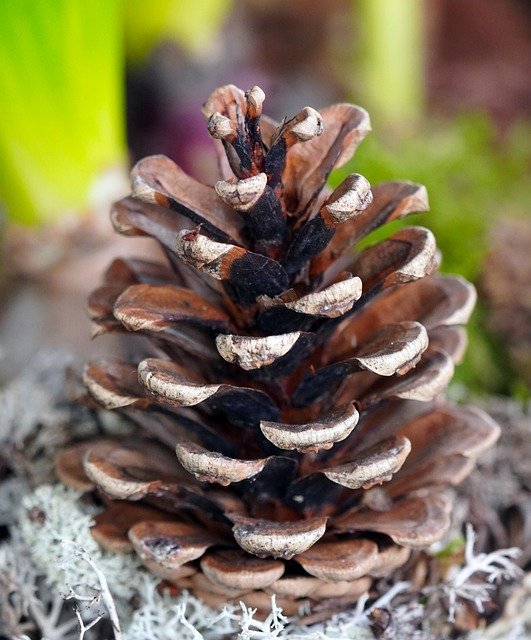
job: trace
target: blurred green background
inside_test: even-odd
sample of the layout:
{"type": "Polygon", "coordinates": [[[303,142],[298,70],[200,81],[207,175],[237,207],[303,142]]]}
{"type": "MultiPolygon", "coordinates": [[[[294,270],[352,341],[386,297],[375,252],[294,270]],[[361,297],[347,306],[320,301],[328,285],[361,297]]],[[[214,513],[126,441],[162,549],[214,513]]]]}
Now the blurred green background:
{"type": "Polygon", "coordinates": [[[487,254],[493,253],[502,274],[504,254],[513,250],[497,242],[497,229],[512,217],[529,221],[531,149],[531,6],[521,0],[337,0],[311,3],[301,0],[150,0],[0,0],[0,92],[4,111],[0,123],[0,202],[7,228],[22,224],[30,234],[51,223],[59,224],[102,206],[101,194],[118,173],[124,175],[130,162],[148,153],[166,153],[204,182],[215,179],[210,144],[200,114],[200,105],[215,86],[230,82],[246,88],[258,83],[267,93],[266,112],[279,119],[308,104],[318,108],[334,101],[352,100],[370,110],[374,131],[362,145],[353,161],[331,180],[337,184],[347,172],[361,172],[372,182],[403,178],[427,185],[432,212],[407,220],[433,228],[443,255],[443,271],[462,274],[486,291],[470,326],[470,349],[455,379],[474,393],[498,392],[528,397],[530,372],[513,353],[529,353],[530,330],[511,330],[510,321],[531,322],[530,282],[503,299],[503,311],[510,320],[506,331],[499,331],[505,320],[491,321],[498,304],[485,275],[487,254]]]}

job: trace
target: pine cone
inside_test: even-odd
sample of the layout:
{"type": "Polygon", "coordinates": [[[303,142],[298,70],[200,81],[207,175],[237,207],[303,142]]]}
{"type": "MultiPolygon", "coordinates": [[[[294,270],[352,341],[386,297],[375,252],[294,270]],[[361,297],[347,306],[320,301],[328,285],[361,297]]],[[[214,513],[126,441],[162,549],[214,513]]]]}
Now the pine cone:
{"type": "Polygon", "coordinates": [[[475,408],[449,406],[441,396],[465,347],[464,329],[476,299],[473,287],[460,278],[435,275],[439,256],[430,230],[406,226],[378,244],[354,253],[349,249],[378,226],[428,208],[425,187],[407,182],[392,182],[372,187],[360,174],[349,175],[334,192],[324,186],[332,169],[345,163],[371,127],[365,110],[343,103],[318,112],[308,107],[279,125],[261,114],[264,94],[257,86],[245,93],[231,85],[213,92],[203,108],[209,132],[215,140],[222,178],[212,189],[187,176],[166,156],[143,158],[132,170],[132,195],[114,205],[112,221],[119,234],[153,236],[167,255],[167,265],[132,259],[115,260],[107,271],[105,284],[91,295],[89,309],[97,332],[135,332],[149,338],[133,364],[110,359],[89,364],[83,376],[90,396],[106,408],[121,411],[139,426],[133,438],[78,444],[57,459],[57,473],[66,484],[85,490],[98,489],[106,505],[92,532],[104,547],[121,551],[134,548],[148,569],[178,586],[188,588],[211,604],[242,597],[251,606],[266,607],[273,592],[288,613],[307,603],[318,609],[331,597],[336,608],[356,600],[375,577],[386,576],[405,563],[412,549],[440,541],[449,527],[452,491],[447,490],[470,473],[477,455],[497,440],[498,426],[475,408]]]}

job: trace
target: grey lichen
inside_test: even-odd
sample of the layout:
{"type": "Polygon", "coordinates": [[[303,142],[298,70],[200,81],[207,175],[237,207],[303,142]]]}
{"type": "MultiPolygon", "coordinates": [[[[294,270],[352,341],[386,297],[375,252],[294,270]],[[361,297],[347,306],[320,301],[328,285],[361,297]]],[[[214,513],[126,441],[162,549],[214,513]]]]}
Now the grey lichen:
{"type": "Polygon", "coordinates": [[[74,357],[63,351],[44,351],[37,354],[20,374],[7,382],[0,390],[0,461],[18,477],[25,480],[34,487],[53,479],[53,455],[72,440],[96,435],[102,428],[109,433],[124,432],[128,427],[123,421],[112,414],[91,411],[77,401],[82,392],[78,384],[78,378],[72,371],[75,367],[74,357]]]}
{"type": "Polygon", "coordinates": [[[42,485],[23,499],[19,525],[22,536],[34,563],[38,568],[46,571],[48,584],[58,590],[63,590],[67,587],[98,590],[98,584],[93,569],[85,563],[77,561],[65,543],[74,543],[85,550],[105,575],[114,596],[126,600],[134,595],[140,584],[140,565],[136,555],[112,553],[102,550],[90,533],[94,513],[79,501],[80,493],[59,485],[42,485]]]}

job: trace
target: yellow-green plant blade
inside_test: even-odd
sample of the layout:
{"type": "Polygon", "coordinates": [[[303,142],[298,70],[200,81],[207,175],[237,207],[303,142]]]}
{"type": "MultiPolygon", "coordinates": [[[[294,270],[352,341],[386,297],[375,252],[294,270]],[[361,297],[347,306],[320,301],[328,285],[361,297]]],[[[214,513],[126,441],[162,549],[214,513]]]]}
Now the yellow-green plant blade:
{"type": "Polygon", "coordinates": [[[124,13],[127,56],[134,62],[140,62],[158,42],[174,41],[191,53],[200,56],[203,52],[210,50],[212,41],[232,5],[232,0],[152,0],[148,3],[144,0],[128,0],[124,5],[124,13]]]}
{"type": "Polygon", "coordinates": [[[424,94],[424,67],[425,61],[423,0],[358,0],[353,3],[355,26],[355,31],[358,36],[358,50],[354,61],[355,65],[353,71],[357,86],[352,87],[355,99],[369,109],[373,120],[378,119],[385,124],[407,123],[408,119],[418,118],[422,114],[424,94]]]}
{"type": "Polygon", "coordinates": [[[123,91],[123,51],[121,39],[121,20],[119,0],[0,0],[0,93],[2,97],[2,117],[0,121],[0,200],[10,219],[27,224],[38,224],[87,207],[96,181],[110,167],[125,161],[123,91]]]}

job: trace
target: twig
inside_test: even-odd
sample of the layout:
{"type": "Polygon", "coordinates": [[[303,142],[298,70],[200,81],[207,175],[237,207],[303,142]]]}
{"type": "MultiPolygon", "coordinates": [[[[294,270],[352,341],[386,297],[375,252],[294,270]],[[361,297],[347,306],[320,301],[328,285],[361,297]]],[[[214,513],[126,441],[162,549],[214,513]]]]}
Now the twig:
{"type": "Polygon", "coordinates": [[[78,606],[76,604],[74,607],[74,611],[78,621],[79,627],[79,636],[78,640],[82,640],[85,636],[86,631],[90,630],[93,627],[103,618],[103,614],[98,616],[87,625],[85,625],[78,606]]]}
{"type": "MultiPolygon", "coordinates": [[[[101,599],[107,608],[113,629],[115,640],[123,640],[123,636],[119,619],[114,600],[111,593],[105,576],[87,552],[73,541],[63,541],[62,546],[70,546],[74,548],[73,552],[75,556],[85,561],[93,570],[98,580],[101,590],[101,599]]],[[[91,628],[86,626],[86,629],[91,628]]]]}
{"type": "Polygon", "coordinates": [[[32,619],[36,622],[44,638],[48,640],[62,640],[67,637],[69,632],[74,631],[76,622],[72,618],[58,625],[64,603],[64,599],[58,596],[54,597],[50,611],[46,614],[44,610],[44,606],[42,601],[32,595],[28,601],[28,610],[32,619]]]}
{"type": "Polygon", "coordinates": [[[204,636],[188,621],[185,615],[186,609],[186,604],[182,603],[177,606],[176,613],[178,621],[192,633],[194,640],[204,640],[204,636]]]}

